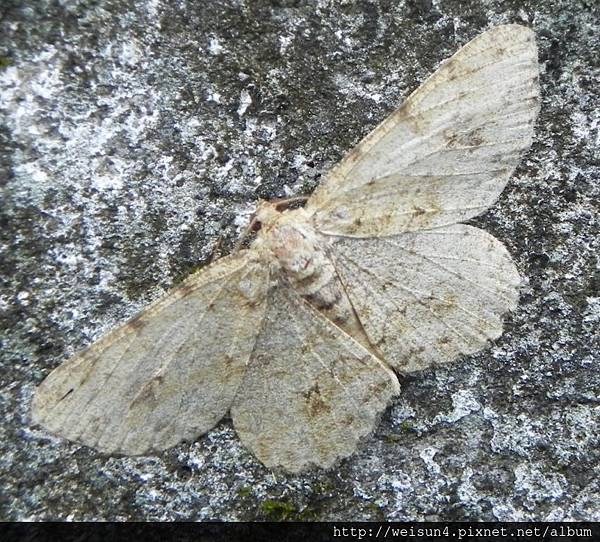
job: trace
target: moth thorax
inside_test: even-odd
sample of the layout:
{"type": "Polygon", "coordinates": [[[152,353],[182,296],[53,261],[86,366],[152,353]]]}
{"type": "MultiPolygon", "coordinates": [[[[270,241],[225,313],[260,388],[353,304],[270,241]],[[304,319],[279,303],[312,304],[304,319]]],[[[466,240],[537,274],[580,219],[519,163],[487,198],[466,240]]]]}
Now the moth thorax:
{"type": "Polygon", "coordinates": [[[269,232],[269,248],[278,261],[282,268],[286,271],[296,280],[301,280],[314,274],[318,264],[317,251],[313,241],[306,234],[296,227],[290,224],[283,224],[275,227],[269,232]]]}

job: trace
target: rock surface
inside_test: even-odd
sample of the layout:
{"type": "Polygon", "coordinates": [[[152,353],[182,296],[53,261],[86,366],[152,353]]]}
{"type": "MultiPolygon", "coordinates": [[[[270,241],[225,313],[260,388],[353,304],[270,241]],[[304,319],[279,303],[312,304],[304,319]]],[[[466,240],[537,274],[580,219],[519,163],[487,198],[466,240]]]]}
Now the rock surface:
{"type": "Polygon", "coordinates": [[[404,0],[170,2],[163,0],[25,3],[7,0],[0,9],[0,180],[2,184],[0,267],[1,392],[0,397],[0,518],[16,520],[207,520],[302,519],[339,520],[600,520],[600,379],[599,162],[600,24],[591,1],[404,0]],[[486,350],[452,365],[402,380],[403,391],[361,451],[334,470],[296,476],[272,475],[242,447],[228,419],[194,443],[185,443],[156,457],[104,457],[92,450],[56,439],[28,421],[32,390],[53,367],[138,310],[214,254],[228,251],[258,199],[310,193],[323,173],[406,97],[444,59],[485,28],[511,21],[534,27],[540,52],[543,101],[535,142],[497,204],[474,222],[505,242],[526,280],[518,310],[507,318],[506,333],[486,350]]]}

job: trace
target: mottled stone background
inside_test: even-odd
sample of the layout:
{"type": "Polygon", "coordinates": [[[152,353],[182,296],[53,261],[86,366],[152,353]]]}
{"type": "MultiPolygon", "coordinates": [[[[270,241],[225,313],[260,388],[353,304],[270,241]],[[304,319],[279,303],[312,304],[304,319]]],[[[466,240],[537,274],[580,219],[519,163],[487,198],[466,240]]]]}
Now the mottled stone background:
{"type": "Polygon", "coordinates": [[[597,3],[590,1],[403,0],[343,1],[174,1],[162,0],[38,1],[4,0],[0,8],[1,214],[0,308],[1,344],[0,515],[2,519],[202,520],[311,519],[600,520],[599,212],[599,81],[600,33],[597,3]],[[52,437],[28,422],[28,411],[33,389],[53,367],[141,308],[216,252],[227,253],[258,199],[309,193],[329,167],[400,103],[446,57],[487,27],[515,21],[536,29],[540,55],[543,102],[535,142],[495,207],[474,221],[506,243],[526,281],[518,310],[507,319],[506,334],[480,354],[402,381],[403,391],[361,451],[332,471],[290,477],[266,470],[241,446],[228,419],[194,443],[183,444],[156,457],[111,458],[52,437]]]}

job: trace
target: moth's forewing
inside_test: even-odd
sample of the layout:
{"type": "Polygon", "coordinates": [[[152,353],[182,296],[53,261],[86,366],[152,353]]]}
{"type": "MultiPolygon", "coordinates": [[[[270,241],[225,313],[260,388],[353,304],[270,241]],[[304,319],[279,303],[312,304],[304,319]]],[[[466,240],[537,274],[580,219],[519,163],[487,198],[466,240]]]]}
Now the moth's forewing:
{"type": "Polygon", "coordinates": [[[480,214],[498,198],[523,154],[530,147],[539,106],[539,91],[537,50],[533,31],[518,24],[494,27],[475,38],[442,64],[402,105],[359,143],[326,177],[307,203],[307,210],[313,213],[315,227],[324,233],[362,237],[380,237],[433,228],[456,223],[480,214]]]}
{"type": "Polygon", "coordinates": [[[85,351],[64,363],[52,372],[36,391],[32,409],[32,419],[56,434],[109,453],[139,454],[168,448],[185,439],[193,439],[212,428],[228,410],[244,375],[265,308],[268,269],[254,261],[251,251],[243,252],[221,259],[190,277],[167,295],[150,306],[137,317],[105,336],[85,351]]]}

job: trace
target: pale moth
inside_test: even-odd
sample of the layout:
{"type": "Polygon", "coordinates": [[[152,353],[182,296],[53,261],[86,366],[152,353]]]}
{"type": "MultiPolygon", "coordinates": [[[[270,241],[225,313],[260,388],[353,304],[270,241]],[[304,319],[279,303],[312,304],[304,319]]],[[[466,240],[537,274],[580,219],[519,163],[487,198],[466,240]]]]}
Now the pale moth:
{"type": "Polygon", "coordinates": [[[531,141],[539,104],[538,61],[533,31],[519,25],[504,25],[479,35],[446,61],[399,108],[364,138],[326,177],[302,209],[283,209],[281,202],[260,202],[253,221],[260,229],[251,244],[197,272],[134,318],[54,370],[37,389],[32,406],[32,419],[51,432],[110,454],[150,454],[209,432],[229,411],[240,439],[264,465],[296,472],[315,466],[327,468],[356,450],[360,440],[372,433],[381,414],[400,389],[397,374],[410,373],[478,351],[502,333],[502,315],[517,305],[520,276],[504,245],[483,230],[459,223],[480,214],[495,202],[531,141]]]}

